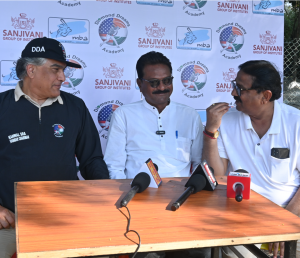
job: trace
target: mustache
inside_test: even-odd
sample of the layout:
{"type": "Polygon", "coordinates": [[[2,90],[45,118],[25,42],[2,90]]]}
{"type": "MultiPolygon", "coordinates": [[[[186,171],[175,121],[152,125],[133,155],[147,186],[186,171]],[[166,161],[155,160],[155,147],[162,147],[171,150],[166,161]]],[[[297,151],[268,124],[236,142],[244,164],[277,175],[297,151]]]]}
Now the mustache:
{"type": "Polygon", "coordinates": [[[239,96],[234,96],[234,99],[239,102],[242,102],[239,96]]]}
{"type": "Polygon", "coordinates": [[[167,90],[159,91],[152,92],[152,94],[162,94],[170,92],[170,90],[166,89],[167,90]]]}

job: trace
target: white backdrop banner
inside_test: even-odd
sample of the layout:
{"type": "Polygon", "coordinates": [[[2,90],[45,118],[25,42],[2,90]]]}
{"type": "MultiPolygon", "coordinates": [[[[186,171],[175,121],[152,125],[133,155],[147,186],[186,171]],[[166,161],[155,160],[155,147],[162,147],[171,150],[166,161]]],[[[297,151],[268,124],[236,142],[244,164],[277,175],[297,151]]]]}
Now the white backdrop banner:
{"type": "Polygon", "coordinates": [[[1,26],[0,83],[0,92],[14,88],[18,80],[15,70],[16,61],[27,43],[34,38],[47,36],[62,42],[66,50],[67,58],[71,61],[82,65],[82,69],[66,68],[66,79],[61,89],[83,99],[88,107],[98,129],[103,151],[105,151],[107,136],[111,115],[118,107],[142,99],[136,83],[135,65],[140,56],[152,50],[161,52],[171,60],[174,78],[172,100],[191,106],[197,110],[204,124],[206,120],[205,109],[213,103],[223,101],[233,105],[230,82],[235,79],[239,64],[249,60],[268,60],[276,64],[281,72],[283,68],[283,60],[284,0],[270,0],[248,1],[238,0],[216,1],[190,0],[137,0],[133,1],[113,0],[87,1],[0,1],[1,26]]]}

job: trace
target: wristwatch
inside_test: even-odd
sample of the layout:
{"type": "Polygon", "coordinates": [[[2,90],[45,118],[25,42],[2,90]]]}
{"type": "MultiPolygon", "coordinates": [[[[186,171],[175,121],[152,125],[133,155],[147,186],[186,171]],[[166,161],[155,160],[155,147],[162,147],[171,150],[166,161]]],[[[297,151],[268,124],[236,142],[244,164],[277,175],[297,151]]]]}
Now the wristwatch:
{"type": "Polygon", "coordinates": [[[203,132],[205,132],[203,133],[212,138],[217,139],[219,135],[219,131],[218,130],[214,132],[211,132],[205,129],[203,132]]]}

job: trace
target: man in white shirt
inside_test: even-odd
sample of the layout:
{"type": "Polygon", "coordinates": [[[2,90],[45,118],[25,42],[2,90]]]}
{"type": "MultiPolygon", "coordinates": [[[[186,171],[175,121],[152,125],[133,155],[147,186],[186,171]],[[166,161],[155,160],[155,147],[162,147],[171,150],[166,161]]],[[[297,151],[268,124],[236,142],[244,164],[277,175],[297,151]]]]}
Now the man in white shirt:
{"type": "MultiPolygon", "coordinates": [[[[150,158],[159,167],[159,173],[161,177],[186,177],[190,176],[191,166],[195,167],[201,162],[203,133],[203,127],[199,114],[192,108],[169,100],[173,90],[172,80],[173,82],[171,62],[163,54],[153,51],[141,56],[137,63],[136,67],[138,76],[137,83],[145,99],[140,101],[119,107],[113,114],[110,125],[106,150],[104,159],[107,165],[111,179],[117,179],[134,178],[143,164],[150,158]]],[[[193,258],[191,257],[206,258],[210,257],[210,248],[204,248],[168,253],[168,257],[193,258]]],[[[166,254],[163,252],[155,253],[138,253],[136,258],[164,258],[166,254]]]]}
{"type": "Polygon", "coordinates": [[[104,159],[108,167],[111,179],[117,179],[134,178],[144,162],[151,158],[154,163],[158,165],[160,177],[186,177],[190,175],[191,166],[195,167],[200,163],[202,151],[203,126],[199,114],[192,108],[169,100],[173,90],[172,79],[173,81],[171,63],[163,54],[153,51],[141,56],[136,65],[138,76],[137,83],[145,99],[140,101],[119,107],[113,114],[110,125],[106,150],[104,159]]]}
{"type": "MultiPolygon", "coordinates": [[[[204,147],[206,151],[202,155],[214,169],[216,175],[225,175],[226,171],[234,171],[238,169],[244,169],[251,174],[251,189],[257,192],[277,204],[284,207],[291,212],[300,216],[300,193],[299,189],[300,181],[300,111],[277,101],[281,95],[281,81],[280,74],[270,62],[264,61],[249,61],[240,65],[236,80],[232,82],[233,89],[232,95],[236,101],[236,109],[229,109],[228,103],[220,103],[214,104],[207,109],[207,121],[204,133],[204,147]]],[[[223,257],[233,257],[228,249],[223,248],[223,257]]],[[[277,258],[278,243],[274,243],[273,255],[277,258]]],[[[280,242],[280,256],[284,255],[284,242],[280,242]]],[[[269,252],[271,252],[273,244],[269,244],[269,252]]]]}

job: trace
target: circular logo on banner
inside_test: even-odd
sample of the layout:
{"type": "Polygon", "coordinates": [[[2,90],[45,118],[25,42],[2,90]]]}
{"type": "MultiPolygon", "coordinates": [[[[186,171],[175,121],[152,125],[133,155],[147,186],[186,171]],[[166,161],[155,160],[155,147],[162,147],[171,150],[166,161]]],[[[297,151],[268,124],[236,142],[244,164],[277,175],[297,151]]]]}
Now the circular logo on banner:
{"type": "MultiPolygon", "coordinates": [[[[76,68],[67,66],[64,71],[64,72],[66,79],[62,84],[62,86],[71,89],[76,90],[76,88],[75,87],[79,85],[82,81],[84,77],[84,72],[83,68],[76,68]]],[[[81,64],[72,59],[67,59],[67,61],[80,65],[81,64]]]]}
{"type": "Polygon", "coordinates": [[[101,22],[101,23],[99,27],[99,35],[103,42],[99,45],[101,46],[104,44],[106,44],[110,46],[119,48],[122,43],[126,40],[128,32],[127,27],[123,21],[117,18],[108,18],[101,22]]]}
{"type": "Polygon", "coordinates": [[[193,9],[199,9],[203,7],[207,2],[208,1],[200,0],[184,0],[184,3],[189,7],[193,9]]]}
{"type": "Polygon", "coordinates": [[[207,76],[205,71],[201,66],[197,65],[187,65],[183,70],[181,74],[181,80],[184,87],[183,92],[186,90],[199,93],[199,90],[203,88],[205,85],[207,80],[207,76]]]}
{"type": "Polygon", "coordinates": [[[234,26],[231,26],[227,27],[222,30],[219,38],[221,46],[223,47],[223,50],[221,52],[225,50],[229,52],[233,52],[236,54],[242,47],[244,43],[244,35],[242,31],[238,28],[234,26]]]}
{"type": "Polygon", "coordinates": [[[111,119],[113,113],[119,106],[120,105],[113,104],[109,104],[100,109],[100,110],[98,114],[98,122],[101,128],[99,132],[100,134],[103,130],[108,131],[111,119]]]}

